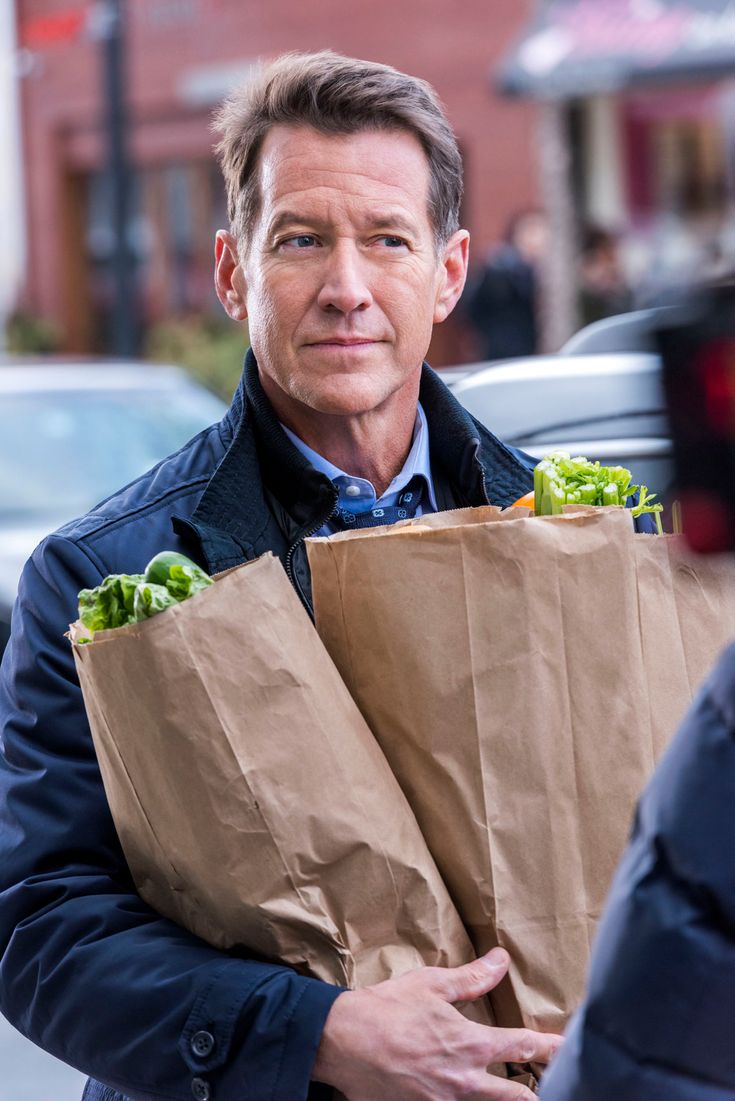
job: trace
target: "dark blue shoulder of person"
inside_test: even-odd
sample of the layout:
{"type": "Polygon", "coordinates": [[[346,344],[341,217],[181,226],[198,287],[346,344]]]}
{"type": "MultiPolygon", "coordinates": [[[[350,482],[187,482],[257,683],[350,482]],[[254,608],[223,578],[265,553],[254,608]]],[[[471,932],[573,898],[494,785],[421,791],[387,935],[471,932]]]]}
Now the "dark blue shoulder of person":
{"type": "Polygon", "coordinates": [[[568,1031],[564,1046],[545,1076],[541,1091],[541,1101],[731,1101],[735,1096],[735,1047],[732,1028],[735,1017],[735,880],[732,857],[735,840],[735,646],[728,647],[704,685],[659,764],[638,806],[633,834],[613,882],[592,955],[586,996],[568,1031]]]}

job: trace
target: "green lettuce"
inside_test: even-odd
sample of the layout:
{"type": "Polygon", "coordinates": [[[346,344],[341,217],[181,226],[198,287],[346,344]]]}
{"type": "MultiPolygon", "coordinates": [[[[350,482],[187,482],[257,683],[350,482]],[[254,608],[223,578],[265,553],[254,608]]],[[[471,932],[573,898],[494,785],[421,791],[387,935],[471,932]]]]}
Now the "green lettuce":
{"type": "Polygon", "coordinates": [[[209,575],[188,558],[175,552],[164,551],[158,554],[149,562],[143,574],[111,574],[95,588],[82,590],[79,594],[79,619],[92,637],[95,631],[114,628],[144,620],[192,596],[213,584],[209,575]]]}

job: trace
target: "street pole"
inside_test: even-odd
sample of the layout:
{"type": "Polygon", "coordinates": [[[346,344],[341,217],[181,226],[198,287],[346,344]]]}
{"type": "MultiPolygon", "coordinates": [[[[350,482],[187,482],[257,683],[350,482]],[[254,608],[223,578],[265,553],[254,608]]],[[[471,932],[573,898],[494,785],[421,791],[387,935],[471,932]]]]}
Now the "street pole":
{"type": "Polygon", "coordinates": [[[577,275],[577,233],[571,169],[571,152],[567,127],[567,110],[563,100],[540,103],[538,128],[540,177],[542,200],[548,219],[550,245],[542,267],[541,280],[541,343],[543,352],[556,353],[578,328],[577,275]]]}
{"type": "Polygon", "coordinates": [[[114,244],[113,261],[114,302],[113,307],[111,342],[113,354],[123,357],[134,356],[138,353],[138,330],[136,314],[135,263],[130,244],[131,173],[127,153],[127,111],[125,93],[125,0],[103,0],[101,33],[108,146],[108,169],[112,199],[112,223],[114,244]]]}
{"type": "Polygon", "coordinates": [[[23,191],[22,143],[20,121],[19,71],[15,3],[0,5],[0,147],[2,154],[0,165],[0,261],[0,354],[7,349],[7,323],[10,315],[18,303],[18,295],[25,275],[26,261],[26,226],[23,191]]]}
{"type": "MultiPolygon", "coordinates": [[[[577,230],[572,181],[572,153],[569,140],[567,103],[562,100],[540,101],[537,126],[538,158],[542,203],[548,219],[549,245],[541,270],[540,334],[541,352],[556,353],[578,328],[577,271],[577,230]]],[[[535,0],[535,13],[539,19],[550,6],[549,0],[535,0]]]]}

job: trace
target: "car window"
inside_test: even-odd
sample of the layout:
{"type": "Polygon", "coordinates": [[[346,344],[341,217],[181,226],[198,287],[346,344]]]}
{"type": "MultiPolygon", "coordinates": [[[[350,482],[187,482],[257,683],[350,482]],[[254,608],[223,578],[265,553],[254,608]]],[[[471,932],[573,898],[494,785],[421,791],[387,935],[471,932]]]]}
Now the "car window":
{"type": "Polygon", "coordinates": [[[177,390],[154,389],[94,391],[65,391],[3,394],[0,398],[0,521],[32,520],[50,515],[75,516],[139,475],[222,415],[223,405],[206,391],[188,387],[177,390]]]}

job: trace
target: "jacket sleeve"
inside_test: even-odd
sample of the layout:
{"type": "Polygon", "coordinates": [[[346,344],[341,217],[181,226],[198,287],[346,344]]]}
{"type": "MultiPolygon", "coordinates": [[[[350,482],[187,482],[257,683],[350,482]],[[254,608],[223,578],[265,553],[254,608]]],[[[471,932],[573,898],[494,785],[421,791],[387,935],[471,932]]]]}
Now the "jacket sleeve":
{"type": "Polygon", "coordinates": [[[732,1039],[735,1010],[735,797],[735,646],[729,647],[660,762],[638,808],[632,839],[615,877],[593,951],[586,997],[569,1030],[564,1046],[544,1078],[541,1101],[730,1101],[735,1095],[735,1046],[732,1039]]]}
{"type": "Polygon", "coordinates": [[[69,644],[64,635],[75,615],[78,589],[96,585],[105,571],[71,541],[55,535],[40,546],[25,568],[13,616],[12,636],[0,670],[0,1009],[21,1032],[59,1058],[138,1101],[190,1101],[192,1093],[221,1101],[294,1101],[307,1097],[311,1070],[326,1015],[342,989],[300,976],[289,968],[224,955],[150,909],[135,892],[108,809],[69,644]]]}

